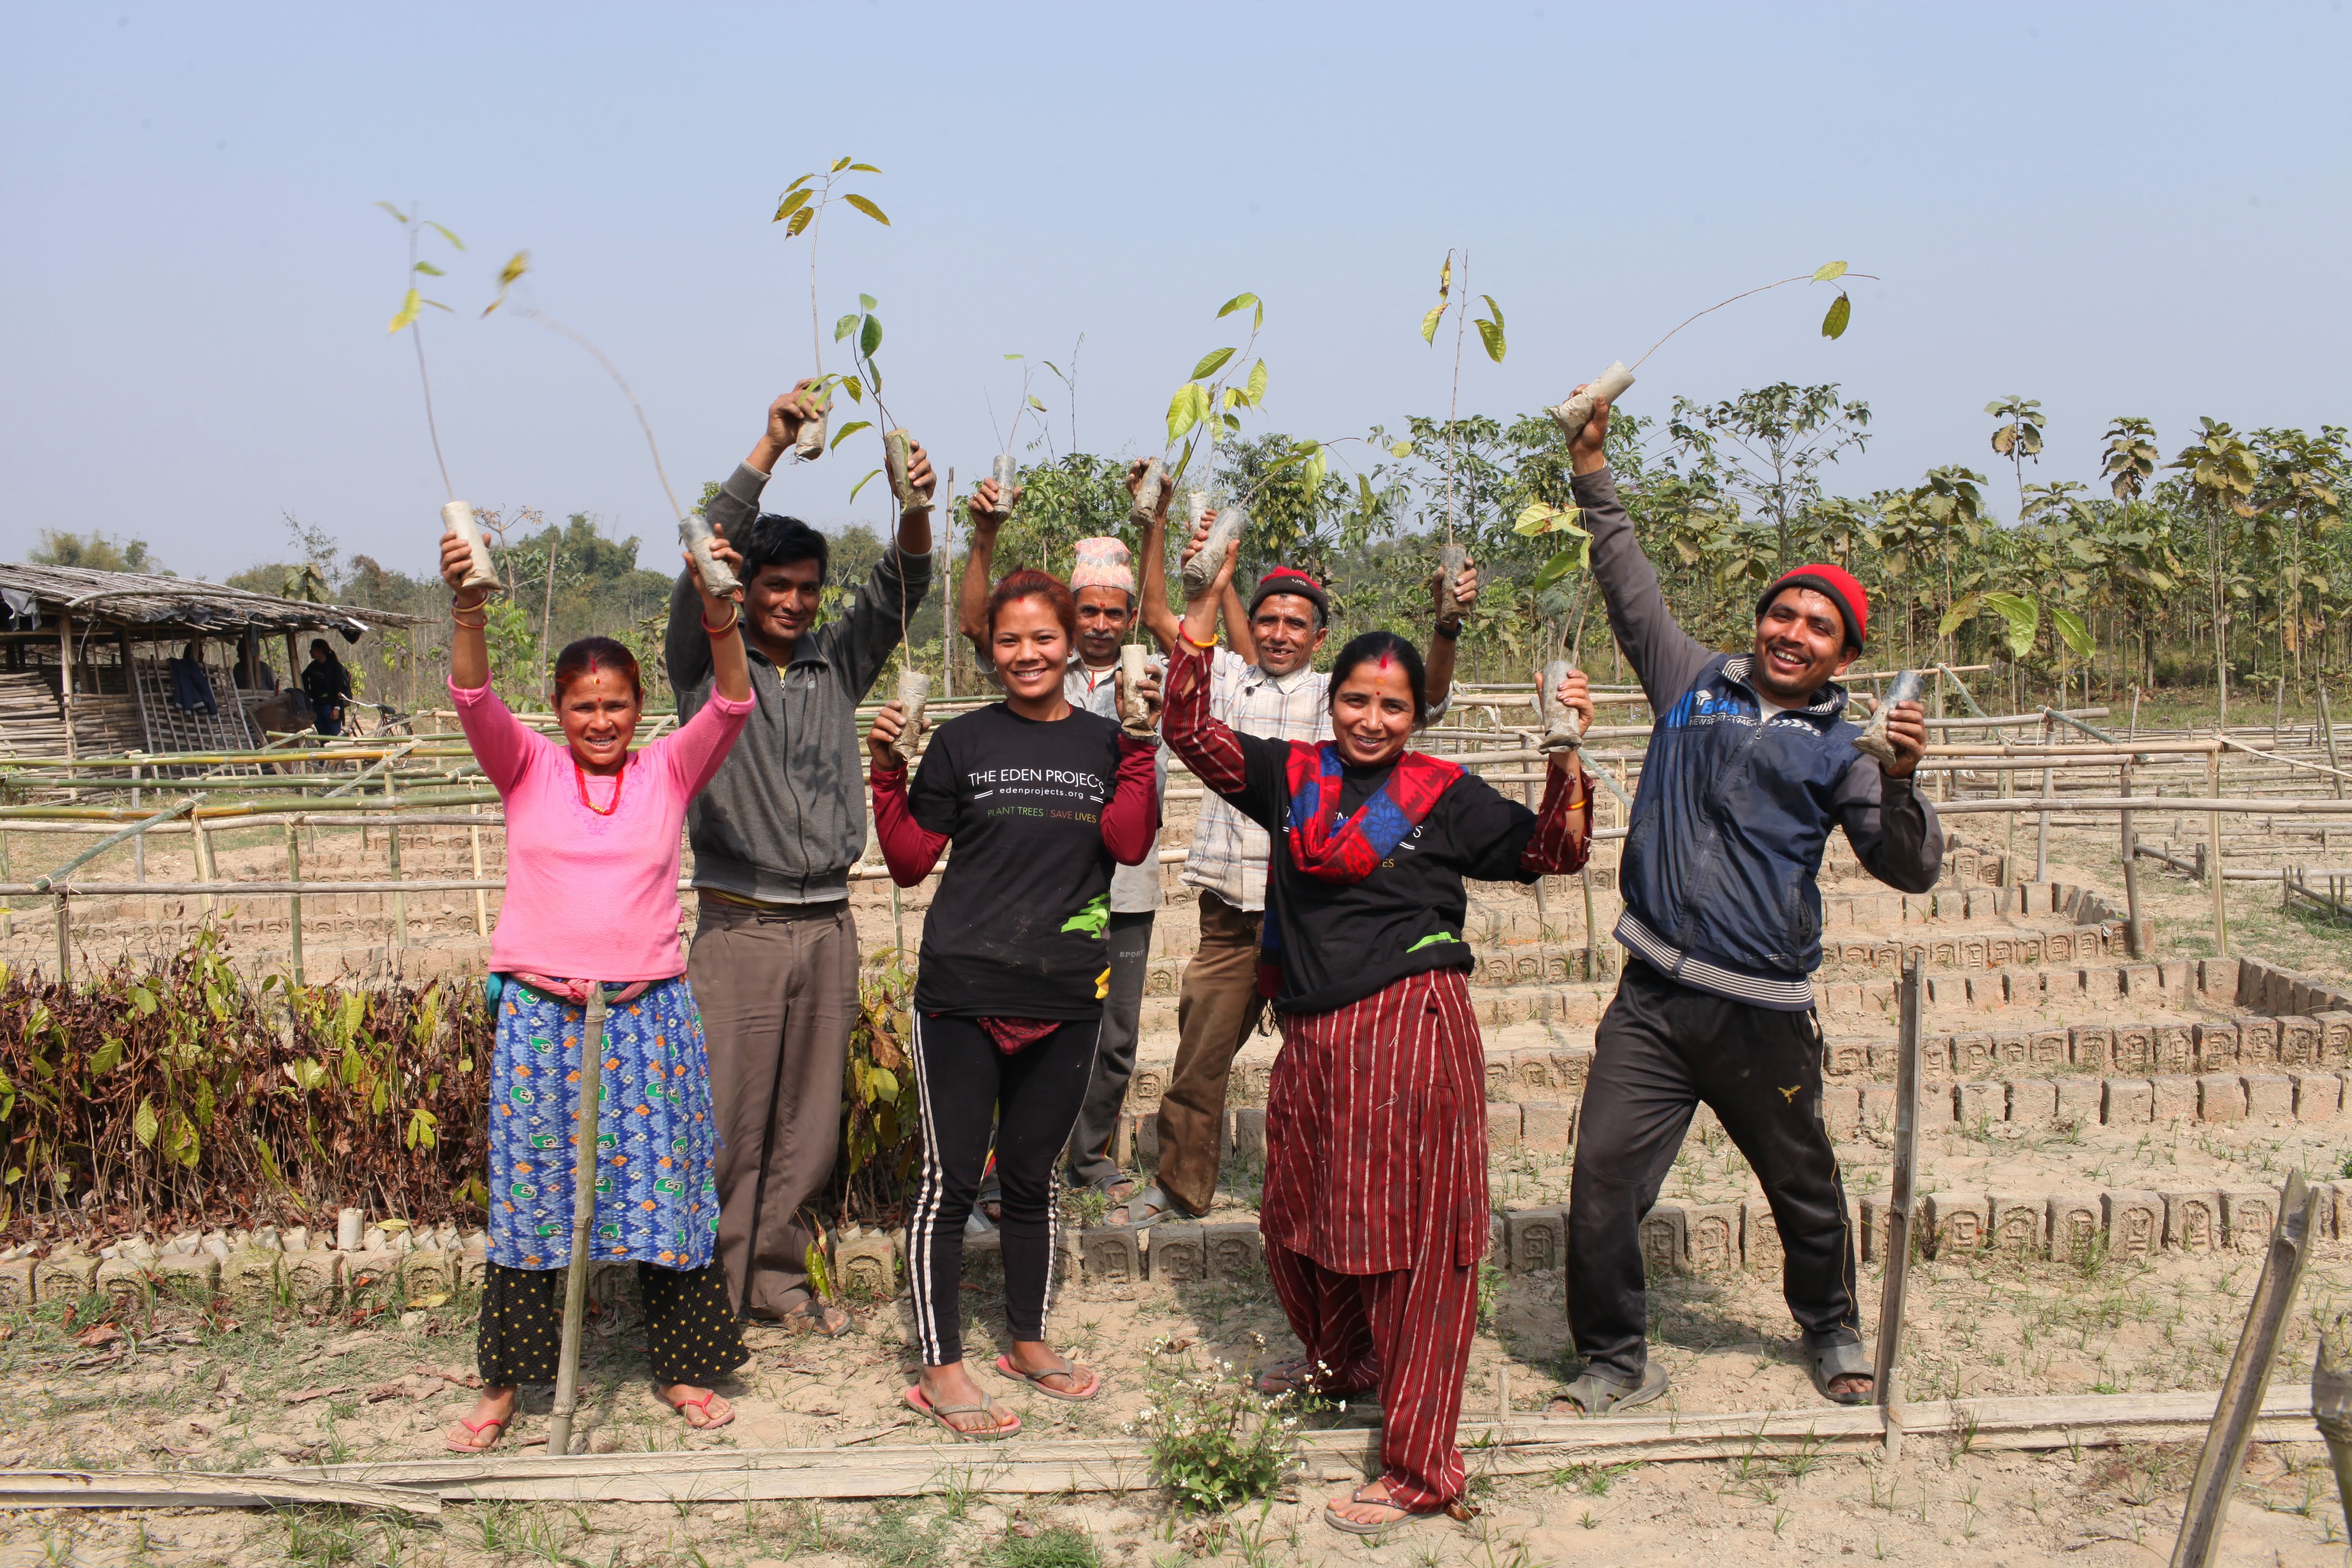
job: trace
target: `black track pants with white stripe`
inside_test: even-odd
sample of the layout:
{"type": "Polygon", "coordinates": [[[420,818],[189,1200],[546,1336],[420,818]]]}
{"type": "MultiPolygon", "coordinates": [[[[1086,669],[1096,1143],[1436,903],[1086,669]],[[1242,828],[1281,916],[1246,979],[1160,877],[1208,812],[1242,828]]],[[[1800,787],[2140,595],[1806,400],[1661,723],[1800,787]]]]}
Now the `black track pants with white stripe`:
{"type": "Polygon", "coordinates": [[[1678,1153],[1697,1103],[1708,1104],[1757,1176],[1772,1210],[1785,1256],[1783,1294],[1809,1343],[1851,1342],[1858,1337],[1854,1243],[1835,1153],[1821,1116],[1822,1041],[1814,1015],[1745,1005],[1683,985],[1629,957],[1617,994],[1596,1031],[1596,1052],[1580,1109],[1568,1227],[1567,1299],[1575,1350],[1596,1376],[1638,1385],[1646,1368],[1646,1289],[1640,1228],[1678,1153]]]}
{"type": "Polygon", "coordinates": [[[1008,1323],[1013,1340],[1042,1341],[1050,1300],[1060,1181],[1057,1167],[1088,1085],[1100,1031],[1099,1018],[1065,1022],[1049,1036],[1005,1056],[976,1018],[927,1015],[917,1019],[915,1056],[924,1139],[920,1184],[908,1224],[908,1272],[919,1346],[925,1365],[943,1365],[962,1360],[961,1310],[964,1227],[974,1204],[993,1132],[1003,1198],[1002,1243],[1008,1323]]]}

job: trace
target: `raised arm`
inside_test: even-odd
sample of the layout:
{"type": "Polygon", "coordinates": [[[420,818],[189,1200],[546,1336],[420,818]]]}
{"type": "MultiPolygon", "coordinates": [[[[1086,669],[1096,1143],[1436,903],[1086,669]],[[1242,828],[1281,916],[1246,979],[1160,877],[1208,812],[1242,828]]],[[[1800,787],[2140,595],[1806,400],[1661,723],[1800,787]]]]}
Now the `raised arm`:
{"type": "MultiPolygon", "coordinates": [[[[868,737],[870,782],[877,836],[893,881],[900,887],[916,886],[935,868],[952,835],[927,828],[916,820],[908,795],[908,778],[905,764],[891,748],[902,726],[903,711],[896,700],[886,704],[877,717],[868,737]]],[[[925,767],[933,765],[927,752],[925,767]]]]}
{"type": "Polygon", "coordinates": [[[1916,788],[1914,773],[1924,753],[1927,738],[1924,705],[1905,701],[1891,714],[1886,736],[1897,753],[1895,763],[1885,763],[1858,752],[1842,778],[1835,796],[1840,819],[1862,865],[1875,878],[1907,893],[1926,893],[1939,878],[1944,836],[1931,804],[1916,788]]]}
{"type": "Polygon", "coordinates": [[[1277,831],[1287,802],[1284,775],[1289,743],[1240,733],[1213,715],[1211,702],[1212,632],[1218,597],[1226,591],[1238,550],[1238,540],[1230,548],[1214,583],[1188,605],[1170,661],[1160,732],[1171,750],[1202,783],[1268,831],[1277,831]]]}
{"type": "MultiPolygon", "coordinates": [[[[901,497],[902,511],[893,547],[887,550],[856,595],[839,629],[837,648],[850,689],[862,699],[904,638],[907,626],[929,588],[931,563],[931,540],[929,504],[904,510],[910,497],[901,497]]],[[[908,483],[910,489],[928,495],[934,479],[928,456],[919,445],[911,446],[908,483]]]]}
{"type": "Polygon", "coordinates": [[[471,548],[452,531],[443,538],[441,574],[453,591],[453,636],[449,685],[468,744],[488,782],[503,794],[510,790],[528,768],[534,750],[548,743],[514,717],[492,690],[486,637],[488,591],[483,591],[470,604],[460,586],[471,565],[471,548]]]}
{"type": "MultiPolygon", "coordinates": [[[[1178,635],[1178,616],[1170,606],[1167,586],[1165,539],[1168,509],[1174,493],[1174,486],[1163,484],[1158,505],[1146,525],[1138,563],[1141,575],[1139,586],[1139,616],[1146,629],[1158,642],[1163,655],[1173,655],[1178,635]]],[[[1126,482],[1131,496],[1139,490],[1148,459],[1138,459],[1130,466],[1126,482]]]]}
{"type": "MultiPolygon", "coordinates": [[[[985,672],[994,668],[987,634],[986,607],[992,584],[992,556],[997,534],[1009,513],[994,510],[997,500],[992,479],[982,480],[966,510],[968,535],[966,560],[959,595],[959,630],[971,643],[978,667],[985,672]]],[[[1016,487],[1013,499],[1016,504],[1023,487],[1016,487]]]]}
{"type": "Polygon", "coordinates": [[[1584,429],[1571,445],[1572,494],[1591,534],[1591,574],[1602,591],[1612,632],[1640,680],[1654,711],[1661,714],[1688,689],[1713,653],[1682,630],[1667,607],[1654,567],[1643,552],[1620,499],[1604,454],[1609,405],[1599,402],[1584,429]]]}
{"type": "Polygon", "coordinates": [[[1451,602],[1442,583],[1433,581],[1432,589],[1435,613],[1425,667],[1428,701],[1421,721],[1425,724],[1437,722],[1449,709],[1463,613],[1475,606],[1479,586],[1479,576],[1475,563],[1465,554],[1464,566],[1456,577],[1451,602]]]}
{"type": "Polygon", "coordinates": [[[1155,738],[1138,739],[1122,734],[1119,740],[1119,762],[1112,797],[1106,805],[1099,822],[1102,840],[1118,865],[1139,866],[1154,847],[1160,823],[1156,760],[1159,743],[1155,738]]]}

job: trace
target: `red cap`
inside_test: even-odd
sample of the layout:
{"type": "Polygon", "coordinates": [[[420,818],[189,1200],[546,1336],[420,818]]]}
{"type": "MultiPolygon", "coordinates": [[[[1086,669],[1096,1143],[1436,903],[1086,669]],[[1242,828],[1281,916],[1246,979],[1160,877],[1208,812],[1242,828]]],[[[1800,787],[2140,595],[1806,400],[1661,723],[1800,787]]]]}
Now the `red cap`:
{"type": "Polygon", "coordinates": [[[1810,563],[1792,569],[1773,581],[1759,598],[1757,612],[1759,621],[1781,590],[1793,586],[1809,588],[1823,594],[1837,605],[1844,617],[1848,644],[1858,650],[1864,645],[1869,612],[1868,597],[1861,584],[1846,571],[1832,563],[1810,563]]]}

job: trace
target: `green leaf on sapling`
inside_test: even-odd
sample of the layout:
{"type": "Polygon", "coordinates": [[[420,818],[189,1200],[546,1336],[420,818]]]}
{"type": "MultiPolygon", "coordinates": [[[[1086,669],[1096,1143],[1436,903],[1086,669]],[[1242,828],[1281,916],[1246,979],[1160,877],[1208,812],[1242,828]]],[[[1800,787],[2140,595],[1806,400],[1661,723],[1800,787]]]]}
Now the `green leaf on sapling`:
{"type": "Polygon", "coordinates": [[[852,375],[841,378],[840,384],[852,398],[853,402],[862,403],[864,388],[860,379],[852,375]]]}
{"type": "Polygon", "coordinates": [[[1817,268],[1811,280],[1816,282],[1832,281],[1843,275],[1848,269],[1848,263],[1841,260],[1826,263],[1817,268]]]}
{"type": "Polygon", "coordinates": [[[870,471],[857,481],[849,493],[848,500],[853,504],[858,493],[867,482],[884,471],[880,468],[870,471]]]}
{"type": "Polygon", "coordinates": [[[374,204],[393,216],[399,222],[404,225],[408,223],[408,217],[389,202],[379,200],[374,204]]]}
{"type": "Polygon", "coordinates": [[[1493,317],[1494,323],[1498,332],[1504,327],[1504,315],[1497,303],[1491,295],[1481,295],[1482,298],[1488,307],[1493,317]]]}
{"type": "Polygon", "coordinates": [[[865,317],[859,341],[859,353],[869,361],[883,341],[883,330],[877,317],[869,314],[865,317]]]}
{"type": "Polygon", "coordinates": [[[1842,291],[1829,309],[1822,323],[1821,331],[1824,337],[1833,340],[1840,338],[1848,326],[1851,317],[1851,304],[1849,296],[1842,291]]]}
{"type": "Polygon", "coordinates": [[[1195,407],[1194,395],[1196,384],[1188,382],[1178,389],[1171,398],[1167,416],[1168,440],[1172,444],[1198,423],[1200,416],[1195,407]]]}
{"type": "Polygon", "coordinates": [[[1532,579],[1531,587],[1539,592],[1560,581],[1571,568],[1584,563],[1589,554],[1590,544],[1588,540],[1581,547],[1565,550],[1552,557],[1538,569],[1532,579]]]}
{"type": "Polygon", "coordinates": [[[890,226],[890,221],[885,213],[878,206],[865,196],[854,194],[845,194],[843,199],[849,205],[886,226],[890,226]]]}
{"type": "Polygon", "coordinates": [[[1262,322],[1262,307],[1257,296],[1248,291],[1235,296],[1220,308],[1216,314],[1218,320],[1246,307],[1257,307],[1261,313],[1259,319],[1262,322]]]}
{"type": "Polygon", "coordinates": [[[828,450],[836,449],[848,437],[856,432],[872,426],[871,422],[860,420],[849,423],[835,434],[828,447],[828,450]]]}
{"type": "Polygon", "coordinates": [[[1005,361],[1013,361],[1023,359],[1024,356],[1019,353],[1007,353],[1003,356],[1005,361]]]}
{"type": "Polygon", "coordinates": [[[2059,636],[2077,657],[2086,659],[2092,658],[2095,650],[2095,644],[2089,628],[2082,616],[2071,609],[2053,606],[2050,612],[2051,620],[2059,636]]]}
{"type": "Polygon", "coordinates": [[[837,320],[835,338],[836,342],[842,341],[856,329],[861,318],[859,312],[849,312],[837,320]]]}
{"type": "Polygon", "coordinates": [[[427,220],[427,226],[434,229],[457,249],[463,251],[467,248],[461,239],[452,231],[439,223],[427,220]]]}
{"type": "Polygon", "coordinates": [[[1421,331],[1425,342],[1433,346],[1433,337],[1442,318],[1448,307],[1442,302],[1425,313],[1421,327],[1421,331]]]}
{"type": "Polygon", "coordinates": [[[1407,440],[1400,440],[1391,444],[1389,449],[1391,456],[1400,458],[1410,458],[1413,452],[1411,442],[1407,440]]]}
{"type": "Polygon", "coordinates": [[[529,253],[527,249],[516,252],[501,269],[499,280],[501,289],[509,287],[528,271],[529,266],[529,253]]]}
{"type": "Polygon", "coordinates": [[[799,176],[786,187],[787,194],[808,185],[817,177],[813,172],[799,176]]]}
{"type": "Polygon", "coordinates": [[[1237,416],[1229,413],[1220,416],[1221,419],[1225,428],[1232,432],[1237,433],[1243,428],[1237,416]]]}
{"type": "Polygon", "coordinates": [[[1522,510],[1513,526],[1513,531],[1523,537],[1533,537],[1549,531],[1557,509],[1547,503],[1537,501],[1529,504],[1522,510]]]}
{"type": "Polygon", "coordinates": [[[1203,356],[1191,374],[1193,380],[1203,380],[1213,375],[1233,358],[1236,351],[1228,346],[1203,356]]]}
{"type": "Polygon", "coordinates": [[[854,163],[847,165],[847,172],[870,172],[877,173],[883,172],[877,166],[864,163],[854,163]]]}
{"type": "Polygon", "coordinates": [[[798,188],[787,192],[781,199],[772,221],[783,221],[807,204],[812,199],[814,193],[806,188],[798,188]]]}
{"type": "Polygon", "coordinates": [[[425,275],[437,277],[445,275],[444,270],[428,261],[420,260],[414,264],[413,271],[425,275]]]}
{"type": "Polygon", "coordinates": [[[861,293],[858,298],[862,310],[869,312],[876,309],[877,302],[874,297],[861,293]]]}
{"type": "Polygon", "coordinates": [[[1046,412],[1046,406],[1035,395],[1030,395],[1026,400],[1028,405],[1041,412],[1046,412]]]}
{"type": "Polygon", "coordinates": [[[796,237],[807,229],[817,210],[812,206],[803,208],[793,215],[787,225],[787,238],[796,237]]]}
{"type": "Polygon", "coordinates": [[[414,322],[420,312],[422,300],[418,290],[413,287],[407,290],[398,310],[391,320],[387,330],[389,334],[394,334],[414,322]]]}
{"type": "Polygon", "coordinates": [[[1503,330],[1499,323],[1477,318],[1475,322],[1486,353],[1492,361],[1499,363],[1506,357],[1506,344],[1503,330]]]}
{"type": "Polygon", "coordinates": [[[837,160],[829,172],[836,174],[844,171],[848,168],[852,161],[851,155],[844,155],[837,160]]]}
{"type": "Polygon", "coordinates": [[[1268,381],[1268,372],[1265,362],[1261,358],[1254,365],[1246,380],[1246,389],[1249,401],[1253,406],[1260,405],[1266,389],[1268,381]]]}

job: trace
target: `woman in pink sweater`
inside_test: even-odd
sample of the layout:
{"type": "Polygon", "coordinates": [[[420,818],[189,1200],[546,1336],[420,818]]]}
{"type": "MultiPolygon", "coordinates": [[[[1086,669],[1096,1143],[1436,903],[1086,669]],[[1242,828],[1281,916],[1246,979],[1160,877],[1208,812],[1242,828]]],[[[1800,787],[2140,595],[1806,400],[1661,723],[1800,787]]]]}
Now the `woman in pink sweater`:
{"type": "Polygon", "coordinates": [[[450,689],[472,752],[505,805],[508,883],[490,954],[497,1026],[489,1112],[489,1243],[478,1345],[482,1394],[473,1412],[444,1434],[453,1452],[490,1449],[513,1422],[520,1383],[552,1381],[560,1345],[562,1291],[573,1229],[582,1026],[591,984],[608,993],[595,1161],[594,1257],[637,1263],[655,1381],[664,1397],[696,1428],[725,1426],[734,1413],[709,1387],[747,1359],[713,1251],[718,1209],[713,1182],[715,1139],[707,1056],[678,937],[681,826],[688,803],[719,768],[752,707],[737,605],[704,590],[703,626],[711,637],[716,689],[688,724],[632,755],[643,694],[635,658],[618,642],[593,637],[565,647],[553,673],[562,745],[520,723],[490,689],[484,596],[465,597],[469,548],[452,534],[444,538],[441,568],[456,596],[450,689]]]}

